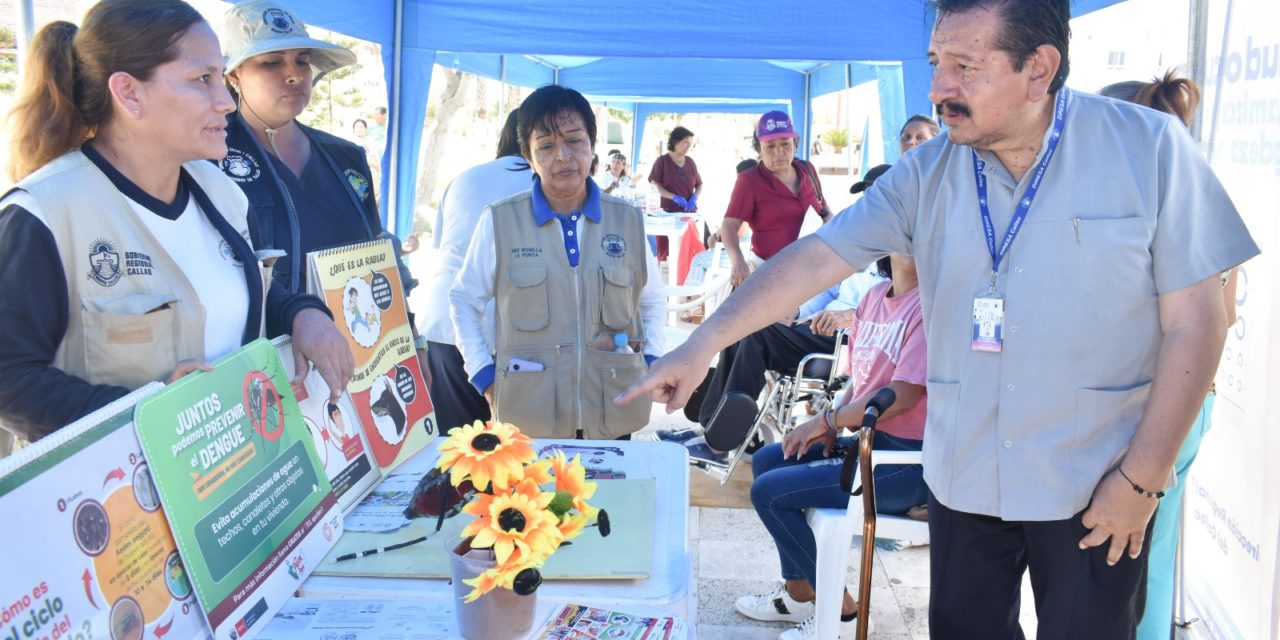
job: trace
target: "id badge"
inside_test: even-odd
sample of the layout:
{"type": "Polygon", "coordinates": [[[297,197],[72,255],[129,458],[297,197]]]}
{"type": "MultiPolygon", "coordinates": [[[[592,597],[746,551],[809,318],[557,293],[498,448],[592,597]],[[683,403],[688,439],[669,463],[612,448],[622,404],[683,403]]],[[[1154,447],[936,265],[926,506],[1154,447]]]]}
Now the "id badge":
{"type": "Polygon", "coordinates": [[[971,349],[975,351],[994,352],[1002,352],[1002,347],[1004,311],[1003,306],[1003,299],[997,294],[989,293],[974,298],[971,349]]]}

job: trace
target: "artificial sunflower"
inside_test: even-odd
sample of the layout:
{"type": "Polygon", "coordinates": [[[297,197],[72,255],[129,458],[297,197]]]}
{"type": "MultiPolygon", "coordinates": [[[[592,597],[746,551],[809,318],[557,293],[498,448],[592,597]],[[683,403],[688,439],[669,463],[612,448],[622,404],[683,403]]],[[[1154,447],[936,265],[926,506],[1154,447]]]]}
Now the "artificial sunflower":
{"type": "Polygon", "coordinates": [[[494,495],[482,494],[464,508],[465,512],[478,516],[462,532],[463,537],[472,536],[471,548],[493,547],[499,567],[542,561],[558,548],[563,539],[558,520],[547,508],[554,494],[539,491],[535,482],[526,479],[509,493],[494,495]]]}
{"type": "Polygon", "coordinates": [[[597,487],[596,483],[586,481],[585,474],[585,469],[580,460],[580,455],[575,455],[572,461],[568,461],[562,451],[556,451],[555,455],[551,460],[553,472],[555,476],[555,488],[557,493],[564,491],[572,498],[572,507],[580,513],[585,514],[591,519],[595,519],[597,510],[586,502],[594,495],[597,487]]]}
{"type": "Polygon", "coordinates": [[[440,447],[440,456],[436,467],[443,471],[450,471],[450,482],[456,487],[468,478],[478,491],[505,491],[511,483],[524,477],[522,468],[536,457],[531,440],[512,425],[496,422],[485,424],[478,421],[471,425],[458,428],[440,447]]]}
{"type": "Polygon", "coordinates": [[[495,588],[504,588],[514,590],[521,595],[528,595],[534,592],[541,583],[541,575],[537,568],[541,563],[526,563],[507,566],[500,565],[483,572],[475,578],[463,580],[464,584],[473,587],[472,591],[462,600],[467,603],[472,602],[495,588]]]}

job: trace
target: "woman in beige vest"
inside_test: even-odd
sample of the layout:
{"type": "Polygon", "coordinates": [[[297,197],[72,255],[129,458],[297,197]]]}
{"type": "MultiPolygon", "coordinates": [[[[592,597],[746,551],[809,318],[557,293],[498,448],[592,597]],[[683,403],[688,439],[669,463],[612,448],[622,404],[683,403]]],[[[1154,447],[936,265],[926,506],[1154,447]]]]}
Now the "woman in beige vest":
{"type": "Polygon", "coordinates": [[[236,186],[209,162],[225,155],[226,117],[235,107],[222,82],[223,61],[215,34],[199,13],[181,0],[104,0],[88,11],[82,27],[54,21],[37,33],[17,103],[10,115],[11,178],[18,183],[0,200],[0,240],[6,260],[0,262],[0,312],[5,328],[0,337],[0,435],[35,440],[151,381],[179,378],[261,336],[265,316],[288,319],[297,356],[314,365],[333,389],[343,389],[353,370],[353,358],[318,298],[264,290],[265,273],[252,247],[246,199],[236,186]]]}
{"type": "Polygon", "coordinates": [[[628,435],[648,423],[650,404],[646,401],[620,407],[611,400],[646,371],[646,361],[661,355],[665,297],[645,236],[642,214],[628,202],[603,193],[588,176],[595,145],[596,124],[590,105],[580,93],[553,84],[536,90],[519,107],[517,128],[520,151],[536,174],[532,189],[490,204],[482,215],[450,295],[451,315],[471,383],[493,403],[497,420],[513,423],[534,437],[603,439],[628,435]],[[484,310],[490,301],[496,302],[494,345],[483,335],[484,310]]]}

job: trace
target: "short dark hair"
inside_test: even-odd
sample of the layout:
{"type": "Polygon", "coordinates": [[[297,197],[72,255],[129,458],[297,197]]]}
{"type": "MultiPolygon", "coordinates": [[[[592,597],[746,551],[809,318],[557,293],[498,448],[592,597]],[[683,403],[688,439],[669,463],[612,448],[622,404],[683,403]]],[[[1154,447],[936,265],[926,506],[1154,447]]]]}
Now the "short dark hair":
{"type": "Polygon", "coordinates": [[[520,154],[520,147],[518,141],[517,129],[519,108],[512,110],[508,115],[501,130],[495,158],[500,158],[520,154]]]}
{"type": "Polygon", "coordinates": [[[939,18],[948,14],[964,12],[976,8],[989,8],[997,13],[1002,25],[996,38],[995,46],[1009,55],[1014,70],[1020,72],[1026,61],[1040,45],[1048,44],[1056,48],[1060,54],[1061,60],[1058,71],[1049,88],[1049,93],[1055,93],[1063,87],[1069,73],[1070,8],[1068,0],[934,0],[939,18]]]}
{"type": "Polygon", "coordinates": [[[918,122],[925,123],[930,129],[934,136],[939,135],[941,131],[938,122],[926,115],[916,114],[907,119],[900,131],[899,134],[900,137],[912,123],[918,122]]]}
{"type": "Polygon", "coordinates": [[[557,85],[544,85],[530,94],[518,108],[517,134],[520,153],[527,159],[531,159],[530,140],[534,128],[557,134],[560,130],[555,118],[564,112],[575,112],[582,119],[592,146],[595,145],[597,130],[596,120],[589,102],[576,90],[557,85]]]}
{"type": "Polygon", "coordinates": [[[694,133],[690,130],[682,126],[676,126],[671,132],[668,138],[667,147],[667,151],[674,151],[675,146],[683,140],[694,136],[694,133]]]}
{"type": "Polygon", "coordinates": [[[877,274],[882,277],[892,279],[892,269],[890,257],[887,255],[880,258],[876,261],[876,266],[877,274]]]}
{"type": "Polygon", "coordinates": [[[759,164],[757,160],[753,159],[747,159],[738,163],[736,167],[736,173],[740,174],[755,167],[759,164]]]}

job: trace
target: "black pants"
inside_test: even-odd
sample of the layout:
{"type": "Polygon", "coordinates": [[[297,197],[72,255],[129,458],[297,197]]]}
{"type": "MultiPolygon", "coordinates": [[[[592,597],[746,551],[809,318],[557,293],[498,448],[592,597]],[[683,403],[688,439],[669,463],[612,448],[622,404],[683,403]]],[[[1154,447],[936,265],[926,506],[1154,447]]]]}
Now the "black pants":
{"type": "Polygon", "coordinates": [[[459,350],[453,345],[429,341],[427,363],[432,379],[429,388],[440,433],[446,434],[455,427],[470,424],[476,420],[487,421],[491,419],[490,408],[483,395],[472,386],[465,372],[463,359],[459,350]]]}
{"type": "Polygon", "coordinates": [[[959,639],[1021,640],[1025,637],[1018,623],[1022,574],[1029,569],[1037,613],[1037,639],[1042,640],[1133,640],[1145,600],[1148,544],[1144,544],[1140,557],[1131,560],[1126,552],[1115,566],[1106,565],[1107,545],[1081,551],[1077,543],[1090,532],[1080,522],[1083,511],[1066,520],[1018,522],[951,510],[939,503],[930,491],[929,512],[931,578],[930,593],[930,637],[939,640],[959,639]]]}
{"type": "Polygon", "coordinates": [[[802,357],[814,353],[833,353],[834,337],[813,335],[808,324],[790,325],[775,323],[750,335],[723,351],[710,383],[699,413],[699,422],[706,427],[723,395],[731,391],[740,391],[757,398],[765,386],[765,374],[768,369],[792,376],[802,357]]]}

